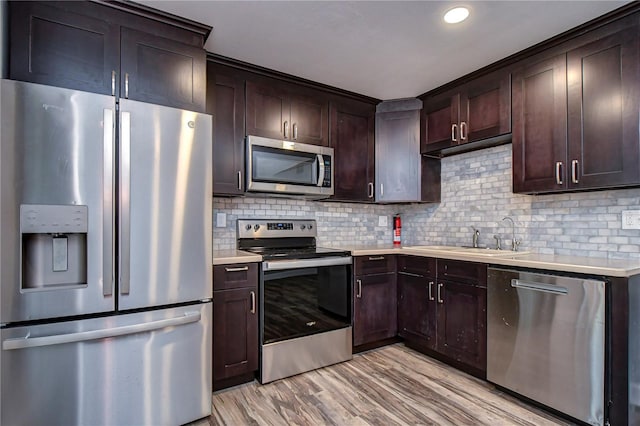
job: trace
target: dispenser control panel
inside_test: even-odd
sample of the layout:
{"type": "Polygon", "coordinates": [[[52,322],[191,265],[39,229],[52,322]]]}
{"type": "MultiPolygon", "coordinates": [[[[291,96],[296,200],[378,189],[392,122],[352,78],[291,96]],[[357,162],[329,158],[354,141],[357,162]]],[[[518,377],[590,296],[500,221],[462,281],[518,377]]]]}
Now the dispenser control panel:
{"type": "Polygon", "coordinates": [[[86,233],[88,230],[88,207],[83,205],[38,205],[24,204],[20,206],[20,224],[22,233],[49,233],[53,234],[74,233],[86,233]]]}

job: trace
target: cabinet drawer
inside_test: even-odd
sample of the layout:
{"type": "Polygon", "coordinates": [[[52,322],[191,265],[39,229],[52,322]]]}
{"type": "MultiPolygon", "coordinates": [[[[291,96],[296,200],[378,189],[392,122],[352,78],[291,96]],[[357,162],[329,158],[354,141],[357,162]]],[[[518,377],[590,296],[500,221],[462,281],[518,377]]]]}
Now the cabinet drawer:
{"type": "Polygon", "coordinates": [[[461,261],[454,260],[438,259],[437,264],[438,280],[445,280],[485,287],[487,282],[487,269],[486,264],[461,261]]]}
{"type": "Polygon", "coordinates": [[[429,276],[434,278],[436,274],[436,259],[426,257],[402,255],[397,257],[397,271],[406,273],[419,275],[425,277],[429,276]]]}
{"type": "Polygon", "coordinates": [[[223,290],[257,286],[258,282],[258,263],[248,263],[245,264],[214,265],[214,271],[213,284],[214,290],[223,290]]]}
{"type": "Polygon", "coordinates": [[[396,271],[396,255],[371,255],[369,256],[361,256],[355,257],[355,266],[354,270],[356,276],[374,274],[382,274],[396,271]]]}

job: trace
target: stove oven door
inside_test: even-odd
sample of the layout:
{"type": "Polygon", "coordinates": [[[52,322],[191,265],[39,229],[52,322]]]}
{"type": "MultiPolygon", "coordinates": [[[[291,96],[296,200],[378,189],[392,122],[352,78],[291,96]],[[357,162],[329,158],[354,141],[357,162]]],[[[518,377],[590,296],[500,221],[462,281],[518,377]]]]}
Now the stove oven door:
{"type": "Polygon", "coordinates": [[[310,259],[267,261],[263,262],[263,269],[260,292],[261,322],[260,327],[261,349],[261,382],[264,383],[345,360],[351,358],[351,309],[352,303],[351,256],[310,259]]]}

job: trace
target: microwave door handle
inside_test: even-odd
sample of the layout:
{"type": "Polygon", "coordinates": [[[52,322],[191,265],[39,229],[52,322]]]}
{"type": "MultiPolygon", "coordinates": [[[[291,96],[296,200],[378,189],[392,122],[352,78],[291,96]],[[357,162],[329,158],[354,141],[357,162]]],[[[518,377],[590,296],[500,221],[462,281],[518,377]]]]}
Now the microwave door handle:
{"type": "Polygon", "coordinates": [[[318,169],[318,173],[317,186],[321,188],[324,182],[325,168],[325,166],[323,157],[321,154],[317,154],[318,169]]]}

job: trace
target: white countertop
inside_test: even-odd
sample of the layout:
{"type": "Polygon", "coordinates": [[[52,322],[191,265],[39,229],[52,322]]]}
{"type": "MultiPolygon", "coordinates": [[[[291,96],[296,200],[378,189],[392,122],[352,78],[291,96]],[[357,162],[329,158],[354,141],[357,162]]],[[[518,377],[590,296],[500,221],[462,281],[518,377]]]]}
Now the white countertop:
{"type": "Polygon", "coordinates": [[[262,257],[258,255],[252,253],[239,250],[215,250],[213,253],[213,265],[215,265],[245,263],[258,262],[262,262],[262,257]]]}
{"type": "MultiPolygon", "coordinates": [[[[402,247],[396,247],[391,244],[384,245],[370,245],[346,247],[341,248],[351,251],[353,256],[359,256],[393,254],[402,254],[485,263],[486,264],[547,270],[616,277],[628,277],[640,274],[640,259],[634,260],[613,259],[589,257],[545,255],[530,253],[511,256],[488,256],[471,253],[449,252],[445,250],[432,250],[420,248],[402,247]]],[[[239,250],[222,250],[213,252],[213,265],[244,263],[255,262],[262,262],[262,256],[239,250]]]]}
{"type": "Polygon", "coordinates": [[[613,259],[589,257],[543,255],[531,253],[512,256],[488,256],[471,253],[448,252],[444,250],[433,250],[405,247],[399,248],[389,244],[387,245],[357,246],[349,248],[353,256],[381,255],[386,254],[402,254],[486,263],[496,265],[540,269],[617,277],[629,277],[640,273],[640,259],[634,260],[613,259]]]}

